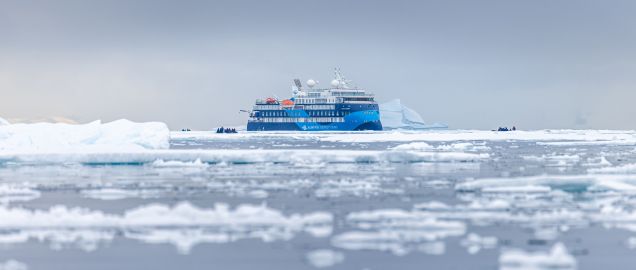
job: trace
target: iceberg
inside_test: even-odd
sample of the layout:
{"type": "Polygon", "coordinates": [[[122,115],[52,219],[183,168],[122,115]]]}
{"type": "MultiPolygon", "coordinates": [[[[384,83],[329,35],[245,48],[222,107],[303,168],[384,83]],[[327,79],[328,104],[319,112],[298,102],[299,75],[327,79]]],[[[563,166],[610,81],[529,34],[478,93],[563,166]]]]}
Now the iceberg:
{"type": "Polygon", "coordinates": [[[103,124],[100,120],[85,124],[79,125],[59,123],[14,124],[4,125],[0,124],[0,152],[7,153],[13,152],[28,153],[65,153],[77,151],[134,151],[156,149],[169,149],[170,132],[166,124],[158,122],[137,123],[123,119],[103,124]]]}
{"type": "Polygon", "coordinates": [[[396,129],[400,128],[405,129],[443,129],[448,128],[448,125],[436,123],[432,124],[426,124],[420,115],[415,111],[403,105],[399,99],[394,99],[394,100],[381,104],[380,105],[380,115],[383,128],[388,129],[396,129]]]}

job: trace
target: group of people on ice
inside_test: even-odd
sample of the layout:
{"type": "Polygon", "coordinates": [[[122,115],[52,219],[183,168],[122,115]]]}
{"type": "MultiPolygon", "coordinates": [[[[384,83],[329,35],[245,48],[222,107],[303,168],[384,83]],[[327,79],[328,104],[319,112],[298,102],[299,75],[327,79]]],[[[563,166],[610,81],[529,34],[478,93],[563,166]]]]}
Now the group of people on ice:
{"type": "Polygon", "coordinates": [[[499,131],[516,131],[516,127],[514,126],[510,129],[507,127],[500,127],[496,130],[499,131]]]}
{"type": "Polygon", "coordinates": [[[221,127],[216,130],[216,133],[237,133],[236,129],[234,128],[225,128],[221,127]]]}

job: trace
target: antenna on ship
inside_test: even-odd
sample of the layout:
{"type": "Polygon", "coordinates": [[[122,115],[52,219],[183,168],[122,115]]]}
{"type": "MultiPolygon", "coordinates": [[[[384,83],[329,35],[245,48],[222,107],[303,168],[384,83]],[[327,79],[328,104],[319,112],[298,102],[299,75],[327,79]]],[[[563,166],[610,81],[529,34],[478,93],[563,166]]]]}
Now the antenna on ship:
{"type": "Polygon", "coordinates": [[[334,68],[334,73],[335,79],[331,82],[333,87],[339,88],[343,88],[348,89],[349,87],[348,83],[352,81],[346,79],[342,74],[340,69],[338,68],[334,68]]]}
{"type": "Polygon", "coordinates": [[[292,87],[292,92],[293,96],[295,96],[299,94],[302,90],[302,85],[299,79],[294,79],[294,85],[292,87]]]}
{"type": "Polygon", "coordinates": [[[302,90],[302,85],[300,79],[294,79],[295,86],[299,89],[297,90],[302,90]]]}

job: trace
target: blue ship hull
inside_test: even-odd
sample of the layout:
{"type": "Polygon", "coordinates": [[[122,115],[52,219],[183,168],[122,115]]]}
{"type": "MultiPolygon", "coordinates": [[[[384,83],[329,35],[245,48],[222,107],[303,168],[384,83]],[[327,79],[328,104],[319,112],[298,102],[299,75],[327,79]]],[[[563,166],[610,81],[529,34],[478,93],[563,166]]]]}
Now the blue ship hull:
{"type": "MultiPolygon", "coordinates": [[[[353,112],[345,116],[343,122],[284,122],[286,123],[275,122],[249,121],[247,125],[247,131],[345,131],[368,130],[382,130],[382,126],[380,119],[379,111],[377,110],[365,110],[353,112]]],[[[307,113],[303,110],[287,110],[287,114],[297,117],[308,117],[307,113]]]]}

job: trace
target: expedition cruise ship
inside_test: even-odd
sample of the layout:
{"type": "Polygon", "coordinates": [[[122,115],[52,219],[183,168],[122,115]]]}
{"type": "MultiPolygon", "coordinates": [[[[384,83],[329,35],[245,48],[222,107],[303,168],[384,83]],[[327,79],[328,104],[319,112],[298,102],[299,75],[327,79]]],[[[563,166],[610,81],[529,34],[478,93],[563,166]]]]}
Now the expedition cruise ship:
{"type": "Polygon", "coordinates": [[[305,88],[298,79],[294,79],[293,94],[290,99],[280,100],[273,97],[257,100],[250,115],[247,125],[247,131],[280,131],[287,130],[310,131],[343,131],[366,130],[382,130],[379,107],[372,94],[368,94],[365,90],[349,86],[350,81],[346,80],[337,68],[335,72],[335,79],[331,81],[331,87],[323,89],[316,88],[317,82],[313,80],[308,80],[305,88]]]}

